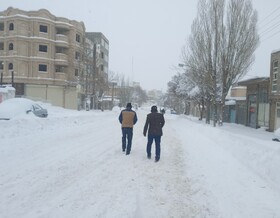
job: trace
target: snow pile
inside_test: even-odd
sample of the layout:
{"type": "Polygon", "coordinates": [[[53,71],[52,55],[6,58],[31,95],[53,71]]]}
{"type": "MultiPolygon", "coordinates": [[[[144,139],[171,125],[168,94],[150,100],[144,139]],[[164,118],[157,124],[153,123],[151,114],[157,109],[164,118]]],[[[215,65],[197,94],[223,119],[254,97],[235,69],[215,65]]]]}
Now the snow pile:
{"type": "Polygon", "coordinates": [[[108,111],[74,111],[48,105],[49,116],[44,119],[15,119],[7,121],[0,121],[0,217],[19,217],[23,218],[64,217],[70,218],[79,217],[93,217],[152,218],[156,217],[167,218],[173,217],[222,218],[232,217],[249,218],[280,217],[280,175],[279,171],[280,161],[280,143],[270,140],[275,136],[271,133],[233,124],[226,124],[215,128],[191,117],[165,114],[166,124],[163,130],[161,153],[161,160],[157,163],[146,158],[146,146],[147,138],[143,137],[143,126],[150,107],[137,109],[138,121],[134,128],[132,150],[130,155],[125,155],[121,148],[121,128],[118,120],[119,108],[108,111]]]}

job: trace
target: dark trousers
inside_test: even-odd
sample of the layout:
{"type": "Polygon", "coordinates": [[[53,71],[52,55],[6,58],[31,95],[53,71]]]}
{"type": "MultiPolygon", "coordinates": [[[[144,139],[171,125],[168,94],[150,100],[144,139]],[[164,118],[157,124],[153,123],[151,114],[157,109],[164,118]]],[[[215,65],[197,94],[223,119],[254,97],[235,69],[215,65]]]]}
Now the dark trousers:
{"type": "Polygon", "coordinates": [[[133,128],[122,128],[122,148],[124,152],[126,149],[126,153],[130,153],[131,149],[132,140],[133,134],[133,128]]]}
{"type": "Polygon", "coordinates": [[[148,139],[146,151],[147,151],[147,155],[150,156],[151,156],[151,148],[153,141],[154,139],[155,141],[155,147],[156,145],[155,153],[155,157],[158,161],[160,158],[160,153],[161,149],[160,148],[161,136],[148,135],[148,139]]]}

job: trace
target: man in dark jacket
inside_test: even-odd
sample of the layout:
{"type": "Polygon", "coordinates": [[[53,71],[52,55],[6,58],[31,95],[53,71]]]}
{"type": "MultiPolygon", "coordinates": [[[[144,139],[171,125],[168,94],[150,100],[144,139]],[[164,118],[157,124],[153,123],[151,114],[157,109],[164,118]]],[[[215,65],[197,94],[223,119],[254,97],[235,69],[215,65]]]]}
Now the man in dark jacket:
{"type": "Polygon", "coordinates": [[[126,155],[129,155],[131,150],[132,139],[133,135],[133,126],[136,124],[137,120],[137,116],[136,112],[132,110],[132,106],[131,103],[127,103],[126,109],[122,110],[119,116],[119,121],[122,125],[121,124],[122,130],[122,149],[124,153],[126,150],[126,155]]]}
{"type": "Polygon", "coordinates": [[[155,162],[158,162],[160,158],[160,145],[162,133],[162,127],[164,126],[165,122],[163,114],[159,113],[158,114],[157,108],[156,106],[152,106],[151,109],[151,113],[148,114],[146,120],[146,121],[143,132],[143,133],[145,137],[148,129],[148,139],[146,151],[147,151],[147,156],[149,160],[151,157],[151,146],[153,142],[154,139],[155,141],[156,148],[155,155],[155,162]]]}

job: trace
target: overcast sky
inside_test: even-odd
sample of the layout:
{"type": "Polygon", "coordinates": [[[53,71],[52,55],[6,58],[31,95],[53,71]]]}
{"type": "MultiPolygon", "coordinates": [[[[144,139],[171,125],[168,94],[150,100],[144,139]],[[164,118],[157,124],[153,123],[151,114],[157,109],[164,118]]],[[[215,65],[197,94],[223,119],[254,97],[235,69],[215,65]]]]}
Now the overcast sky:
{"type": "MultiPolygon", "coordinates": [[[[173,68],[180,63],[181,50],[191,30],[192,21],[196,17],[197,5],[198,0],[77,0],[28,0],[24,1],[20,0],[1,0],[0,9],[1,11],[5,10],[10,6],[24,10],[36,10],[44,8],[50,11],[53,15],[79,21],[83,21],[87,32],[102,32],[110,42],[109,70],[124,75],[134,81],[140,82],[142,89],[158,89],[166,92],[167,83],[176,72],[173,68]]],[[[270,58],[271,51],[280,49],[280,4],[279,0],[253,0],[253,4],[259,15],[259,32],[261,35],[261,43],[256,52],[256,60],[248,75],[253,76],[269,76],[270,58]],[[271,31],[269,28],[276,22],[275,26],[271,31]]]]}

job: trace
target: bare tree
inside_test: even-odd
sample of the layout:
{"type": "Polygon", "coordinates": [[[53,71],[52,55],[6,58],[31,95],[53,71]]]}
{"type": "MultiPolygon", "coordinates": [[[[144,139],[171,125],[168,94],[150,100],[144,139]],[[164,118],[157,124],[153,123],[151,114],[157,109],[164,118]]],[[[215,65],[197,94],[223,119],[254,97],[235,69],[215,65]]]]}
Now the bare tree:
{"type": "Polygon", "coordinates": [[[132,102],[137,104],[140,108],[144,102],[147,102],[148,98],[148,97],[145,91],[139,86],[135,86],[134,88],[133,86],[133,91],[132,102]]]}
{"type": "MultiPolygon", "coordinates": [[[[185,64],[191,73],[194,82],[196,82],[199,88],[205,92],[207,102],[212,105],[214,114],[214,127],[218,118],[218,105],[223,104],[226,96],[232,84],[242,76],[246,74],[254,60],[254,52],[258,46],[259,40],[256,28],[257,20],[257,12],[253,10],[251,0],[229,0],[227,10],[225,10],[225,0],[200,0],[198,6],[198,14],[192,25],[192,33],[188,40],[186,48],[183,52],[183,56],[185,64]]],[[[210,104],[207,108],[209,113],[210,104]]]]}

